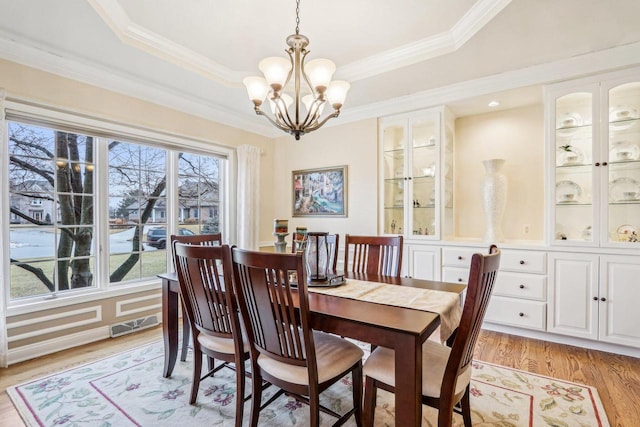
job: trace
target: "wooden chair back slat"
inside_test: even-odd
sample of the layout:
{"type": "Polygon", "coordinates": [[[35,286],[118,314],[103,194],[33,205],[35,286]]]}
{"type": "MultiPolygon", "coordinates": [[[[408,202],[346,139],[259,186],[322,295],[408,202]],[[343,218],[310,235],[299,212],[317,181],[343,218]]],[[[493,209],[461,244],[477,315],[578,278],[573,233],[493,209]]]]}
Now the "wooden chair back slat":
{"type": "MultiPolygon", "coordinates": [[[[233,256],[234,284],[239,307],[242,314],[249,339],[256,351],[283,362],[299,366],[308,366],[310,359],[310,352],[314,352],[313,347],[313,339],[308,322],[308,313],[306,277],[302,254],[284,254],[264,253],[234,249],[233,256]],[[288,274],[292,271],[296,271],[298,280],[297,291],[293,291],[288,274]],[[293,293],[297,292],[299,301],[299,310],[293,293]]],[[[312,358],[315,362],[315,352],[312,358]]]]}
{"type": "Polygon", "coordinates": [[[351,272],[400,277],[402,261],[403,243],[403,236],[357,236],[346,234],[345,239],[344,270],[351,272]],[[350,257],[352,253],[353,262],[350,262],[350,257]]]}

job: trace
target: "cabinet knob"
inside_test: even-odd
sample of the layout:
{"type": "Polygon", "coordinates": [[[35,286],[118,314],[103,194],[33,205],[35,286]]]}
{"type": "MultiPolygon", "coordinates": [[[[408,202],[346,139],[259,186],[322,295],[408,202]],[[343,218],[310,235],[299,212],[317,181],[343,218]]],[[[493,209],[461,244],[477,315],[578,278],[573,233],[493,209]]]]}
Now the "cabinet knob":
{"type": "Polygon", "coordinates": [[[524,265],[525,263],[525,261],[524,260],[520,260],[519,263],[520,265],[524,265]]]}
{"type": "Polygon", "coordinates": [[[409,180],[412,180],[412,177],[408,177],[409,180]]]}
{"type": "Polygon", "coordinates": [[[519,287],[520,289],[524,289],[525,287],[525,285],[524,284],[520,284],[519,287]]]}
{"type": "Polygon", "coordinates": [[[461,260],[464,258],[461,256],[456,257],[459,259],[457,260],[461,260]]]}
{"type": "Polygon", "coordinates": [[[520,317],[524,317],[524,313],[522,312],[520,312],[519,315],[520,317]]]}
{"type": "Polygon", "coordinates": [[[458,278],[458,282],[463,282],[463,279],[462,278],[458,278]]]}
{"type": "Polygon", "coordinates": [[[402,178],[406,181],[407,179],[407,177],[402,178]]]}
{"type": "Polygon", "coordinates": [[[598,162],[597,162],[594,164],[596,167],[601,165],[600,164],[599,162],[598,162]]]}
{"type": "Polygon", "coordinates": [[[602,165],[603,166],[607,166],[607,162],[603,162],[602,165]]]}
{"type": "Polygon", "coordinates": [[[594,301],[598,301],[598,297],[596,296],[594,296],[593,299],[594,301]]]}
{"type": "Polygon", "coordinates": [[[603,302],[607,301],[606,300],[605,296],[604,298],[603,296],[600,300],[603,302]]]}

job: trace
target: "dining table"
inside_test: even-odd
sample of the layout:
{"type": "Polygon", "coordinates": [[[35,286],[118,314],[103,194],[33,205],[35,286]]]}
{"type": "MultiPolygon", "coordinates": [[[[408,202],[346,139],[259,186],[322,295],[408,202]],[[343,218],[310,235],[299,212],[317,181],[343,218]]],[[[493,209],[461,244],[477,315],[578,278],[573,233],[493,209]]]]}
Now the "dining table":
{"type": "MultiPolygon", "coordinates": [[[[421,396],[422,392],[422,344],[434,333],[441,323],[440,315],[435,312],[344,297],[318,292],[308,292],[311,327],[314,329],[336,334],[395,350],[395,410],[396,426],[420,426],[422,414],[421,396]]],[[[162,300],[164,355],[164,377],[170,377],[176,362],[178,351],[179,301],[179,286],[175,272],[158,275],[162,280],[162,300]]],[[[461,297],[466,285],[411,278],[383,276],[361,273],[345,273],[346,280],[362,281],[448,292],[453,292],[461,297]]]]}

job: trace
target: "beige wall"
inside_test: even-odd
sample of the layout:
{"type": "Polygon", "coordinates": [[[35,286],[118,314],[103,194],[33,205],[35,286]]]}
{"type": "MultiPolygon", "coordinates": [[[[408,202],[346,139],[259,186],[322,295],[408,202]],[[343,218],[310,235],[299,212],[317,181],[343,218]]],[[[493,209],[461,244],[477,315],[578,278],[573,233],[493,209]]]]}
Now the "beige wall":
{"type": "MultiPolygon", "coordinates": [[[[294,231],[296,226],[306,226],[309,231],[326,231],[343,235],[347,233],[356,234],[377,234],[378,200],[377,194],[378,184],[378,170],[377,119],[372,119],[325,128],[301,137],[301,141],[297,141],[291,136],[284,136],[276,140],[274,149],[275,153],[274,169],[276,173],[274,181],[275,192],[274,197],[274,218],[289,219],[289,229],[294,231]],[[344,218],[320,218],[300,217],[292,218],[292,193],[291,172],[295,170],[335,166],[348,165],[348,216],[344,218]]],[[[269,241],[275,240],[271,236],[269,241]]]]}
{"type": "Polygon", "coordinates": [[[455,221],[456,237],[467,238],[482,238],[485,227],[485,218],[482,208],[480,187],[485,171],[481,161],[494,158],[501,158],[506,160],[502,170],[508,180],[508,198],[502,227],[506,240],[542,240],[544,232],[544,118],[543,105],[534,105],[526,107],[461,118],[456,120],[454,197],[456,210],[455,221]],[[529,225],[529,233],[525,234],[524,229],[525,225],[529,225]]]}

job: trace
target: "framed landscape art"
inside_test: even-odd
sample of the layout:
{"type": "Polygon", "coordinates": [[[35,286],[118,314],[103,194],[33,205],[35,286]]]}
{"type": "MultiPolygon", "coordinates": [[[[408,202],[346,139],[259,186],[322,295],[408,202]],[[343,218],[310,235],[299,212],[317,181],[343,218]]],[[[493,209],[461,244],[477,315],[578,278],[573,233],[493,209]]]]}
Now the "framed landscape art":
{"type": "Polygon", "coordinates": [[[293,217],[347,217],[347,165],[334,167],[292,171],[292,198],[293,202],[292,211],[293,217]]]}

